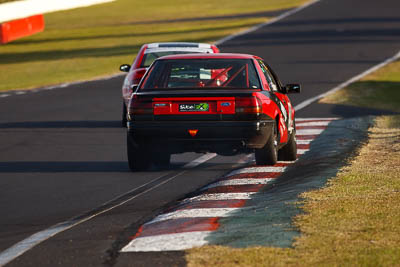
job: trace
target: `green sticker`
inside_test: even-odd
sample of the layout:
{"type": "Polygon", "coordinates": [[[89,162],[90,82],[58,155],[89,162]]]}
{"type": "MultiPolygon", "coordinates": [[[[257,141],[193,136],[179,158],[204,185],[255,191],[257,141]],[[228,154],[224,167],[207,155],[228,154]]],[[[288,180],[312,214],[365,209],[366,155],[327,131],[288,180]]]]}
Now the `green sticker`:
{"type": "Polygon", "coordinates": [[[195,106],[195,110],[198,111],[208,111],[209,109],[209,104],[207,103],[199,103],[201,104],[196,104],[195,106]]]}

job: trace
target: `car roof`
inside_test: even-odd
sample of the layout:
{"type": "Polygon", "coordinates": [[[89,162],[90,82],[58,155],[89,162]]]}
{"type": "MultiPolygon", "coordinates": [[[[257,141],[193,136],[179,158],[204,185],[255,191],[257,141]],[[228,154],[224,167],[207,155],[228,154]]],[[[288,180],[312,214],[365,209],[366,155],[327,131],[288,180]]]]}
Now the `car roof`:
{"type": "Polygon", "coordinates": [[[194,54],[186,54],[170,55],[161,57],[156,60],[161,60],[182,59],[261,59],[257,56],[252,55],[248,54],[230,53],[216,53],[212,54],[208,53],[196,53],[194,54]]]}
{"type": "Polygon", "coordinates": [[[171,51],[177,52],[194,53],[214,53],[214,51],[212,45],[204,43],[200,43],[180,42],[166,42],[162,43],[153,43],[147,44],[147,46],[143,54],[171,51]]]}
{"type": "Polygon", "coordinates": [[[162,42],[158,43],[151,43],[147,44],[147,47],[150,48],[159,48],[178,47],[183,47],[202,48],[211,48],[212,45],[211,44],[203,43],[185,42],[162,42]]]}

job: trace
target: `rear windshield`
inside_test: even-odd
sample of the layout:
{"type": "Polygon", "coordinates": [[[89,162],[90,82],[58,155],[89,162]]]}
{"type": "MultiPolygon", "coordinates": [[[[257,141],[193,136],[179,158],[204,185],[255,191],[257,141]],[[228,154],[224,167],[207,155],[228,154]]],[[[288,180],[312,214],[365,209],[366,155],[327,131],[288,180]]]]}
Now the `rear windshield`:
{"type": "Polygon", "coordinates": [[[178,89],[191,88],[213,88],[226,89],[230,88],[247,89],[260,89],[260,83],[252,60],[248,59],[182,59],[180,60],[161,60],[156,62],[141,86],[140,90],[178,89]]]}
{"type": "Polygon", "coordinates": [[[160,57],[169,55],[180,54],[196,53],[200,53],[201,52],[192,51],[160,51],[156,52],[153,52],[144,54],[140,67],[142,68],[146,68],[150,66],[154,61],[155,60],[160,57]]]}

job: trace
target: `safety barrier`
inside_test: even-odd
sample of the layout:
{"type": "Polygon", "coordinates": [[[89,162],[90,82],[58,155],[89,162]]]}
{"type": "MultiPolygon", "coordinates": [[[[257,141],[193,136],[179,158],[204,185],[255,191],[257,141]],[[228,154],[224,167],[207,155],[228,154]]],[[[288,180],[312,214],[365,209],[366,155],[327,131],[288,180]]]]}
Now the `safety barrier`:
{"type": "Polygon", "coordinates": [[[44,30],[44,18],[42,14],[36,15],[21,19],[14,20],[6,22],[0,24],[0,44],[4,44],[17,39],[34,34],[40,32],[44,30]]]}

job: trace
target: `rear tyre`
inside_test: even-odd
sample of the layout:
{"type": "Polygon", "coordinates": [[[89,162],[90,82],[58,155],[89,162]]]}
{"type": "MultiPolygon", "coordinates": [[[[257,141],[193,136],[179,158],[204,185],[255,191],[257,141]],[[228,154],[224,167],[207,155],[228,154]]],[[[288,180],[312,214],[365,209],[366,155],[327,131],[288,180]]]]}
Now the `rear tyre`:
{"type": "Polygon", "coordinates": [[[278,160],[285,161],[293,161],[297,159],[297,143],[295,135],[295,131],[293,131],[289,138],[288,142],[283,148],[278,151],[278,160]]]}
{"type": "Polygon", "coordinates": [[[139,145],[139,144],[135,143],[132,137],[128,134],[127,137],[127,148],[128,164],[131,171],[139,171],[144,170],[148,168],[150,164],[150,161],[149,154],[145,147],[139,145]]]}
{"type": "Polygon", "coordinates": [[[123,101],[122,114],[122,118],[121,123],[122,127],[127,127],[127,108],[124,102],[123,101]]]}
{"type": "Polygon", "coordinates": [[[255,149],[255,154],[256,164],[259,165],[275,165],[277,162],[278,155],[277,150],[277,130],[274,124],[272,134],[271,134],[269,139],[265,145],[265,146],[259,149],[255,149]]]}

